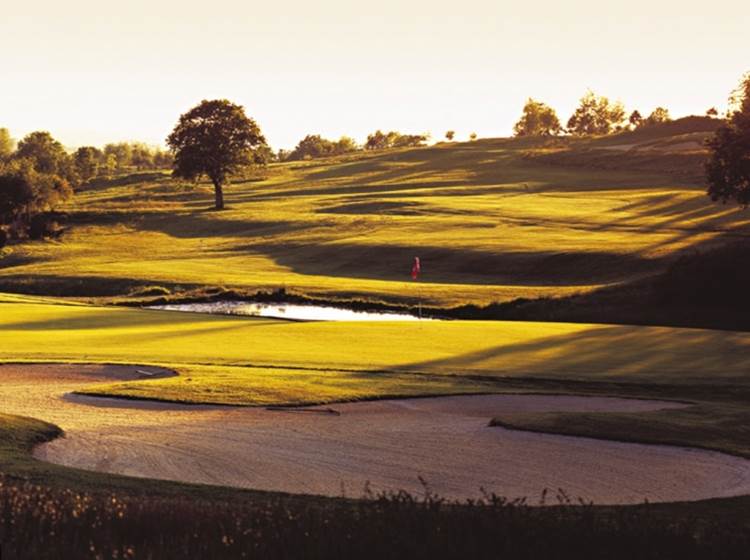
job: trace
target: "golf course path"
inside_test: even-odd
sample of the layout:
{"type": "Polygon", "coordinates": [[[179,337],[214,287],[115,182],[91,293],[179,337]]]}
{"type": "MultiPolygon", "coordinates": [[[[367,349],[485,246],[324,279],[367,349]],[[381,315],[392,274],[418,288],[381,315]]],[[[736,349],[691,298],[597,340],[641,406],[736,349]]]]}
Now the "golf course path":
{"type": "Polygon", "coordinates": [[[327,408],[272,410],[257,408],[194,406],[76,396],[67,394],[95,382],[143,377],[137,366],[0,365],[0,412],[30,416],[54,423],[65,430],[65,436],[35,448],[36,458],[79,468],[144,477],[311,494],[361,496],[368,480],[374,491],[403,489],[421,493],[420,475],[436,493],[452,498],[475,498],[481,496],[480,488],[511,498],[526,496],[535,504],[544,488],[563,489],[571,496],[606,504],[688,500],[750,494],[750,461],[716,452],[666,446],[622,443],[574,437],[539,434],[488,427],[488,421],[497,414],[518,411],[648,411],[685,405],[654,401],[592,397],[520,395],[466,396],[395,400],[332,405],[339,414],[327,412],[327,408]]]}

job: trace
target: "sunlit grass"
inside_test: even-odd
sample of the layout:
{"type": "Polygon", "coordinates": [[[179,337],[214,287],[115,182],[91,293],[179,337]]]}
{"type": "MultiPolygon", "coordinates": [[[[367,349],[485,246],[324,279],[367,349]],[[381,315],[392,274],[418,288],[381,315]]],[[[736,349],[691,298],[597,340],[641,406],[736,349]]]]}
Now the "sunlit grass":
{"type": "Polygon", "coordinates": [[[102,307],[0,302],[0,361],[48,361],[151,364],[173,368],[182,375],[175,378],[91,386],[94,392],[184,401],[242,404],[287,404],[404,396],[492,391],[482,379],[516,377],[682,383],[705,383],[744,379],[750,369],[750,334],[699,330],[557,323],[444,321],[416,322],[291,322],[269,319],[208,316],[198,314],[102,307]]]}
{"type": "Polygon", "coordinates": [[[449,305],[503,301],[520,297],[559,296],[588,291],[603,285],[625,281],[663,269],[663,259],[689,247],[702,247],[726,231],[749,222],[748,216],[733,208],[712,205],[698,185],[685,184],[666,175],[543,165],[523,158],[528,143],[486,141],[270,166],[259,180],[239,181],[227,189],[228,210],[211,212],[212,188],[171,181],[167,175],[92,187],[78,194],[69,207],[74,224],[60,241],[15,246],[0,273],[0,279],[40,284],[54,280],[81,296],[97,279],[122,281],[119,293],[136,284],[160,284],[172,288],[203,285],[256,289],[280,288],[327,296],[351,295],[449,305]],[[422,257],[424,274],[417,287],[409,279],[410,262],[417,255],[422,257]]]}

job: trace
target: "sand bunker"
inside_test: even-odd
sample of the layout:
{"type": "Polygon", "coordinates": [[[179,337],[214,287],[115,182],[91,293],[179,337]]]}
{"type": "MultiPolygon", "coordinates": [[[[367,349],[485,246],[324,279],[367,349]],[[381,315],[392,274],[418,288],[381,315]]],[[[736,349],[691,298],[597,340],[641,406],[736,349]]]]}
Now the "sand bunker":
{"type": "Polygon", "coordinates": [[[433,491],[450,498],[480,497],[480,488],[510,497],[526,496],[535,503],[545,487],[605,504],[690,500],[750,493],[750,461],[715,452],[665,446],[630,444],[572,437],[538,434],[487,427],[489,419],[499,413],[517,411],[644,411],[683,406],[675,403],[607,398],[498,395],[427,398],[344,404],[301,411],[177,405],[64,395],[95,381],[141,377],[136,367],[108,366],[0,365],[0,412],[32,416],[55,423],[65,430],[66,436],[38,447],[34,455],[43,460],[81,468],[144,477],[311,494],[360,496],[368,480],[374,489],[421,491],[420,476],[428,481],[433,491]]]}

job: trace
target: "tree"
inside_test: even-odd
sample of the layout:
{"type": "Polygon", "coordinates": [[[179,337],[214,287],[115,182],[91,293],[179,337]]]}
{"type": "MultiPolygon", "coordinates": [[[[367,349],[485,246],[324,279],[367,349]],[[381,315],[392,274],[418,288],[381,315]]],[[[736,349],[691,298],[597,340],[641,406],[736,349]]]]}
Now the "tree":
{"type": "Polygon", "coordinates": [[[453,141],[455,135],[455,131],[451,130],[448,130],[445,134],[446,139],[449,141],[453,141]]]}
{"type": "Polygon", "coordinates": [[[706,164],[707,192],[713,201],[727,202],[732,200],[745,209],[750,203],[750,71],[743,76],[738,88],[730,96],[730,114],[723,125],[718,128],[713,136],[707,143],[711,154],[706,164]]]}
{"type": "Polygon", "coordinates": [[[243,107],[226,100],[203,100],[201,103],[181,116],[173,131],[166,140],[174,156],[173,173],[176,177],[194,180],[204,175],[208,177],[214,185],[216,209],[224,209],[223,188],[231,174],[252,163],[256,163],[255,150],[260,147],[266,145],[266,141],[255,121],[246,115],[243,107]]]}
{"type": "Polygon", "coordinates": [[[35,169],[33,160],[27,159],[14,159],[14,161],[4,167],[0,172],[0,221],[4,223],[21,222],[27,226],[36,214],[50,210],[58,203],[64,201],[72,195],[73,191],[68,181],[57,175],[40,173],[35,169]]]}
{"type": "Polygon", "coordinates": [[[430,134],[418,134],[414,135],[404,134],[395,131],[391,131],[387,133],[386,134],[379,130],[369,135],[364,146],[364,150],[374,150],[395,147],[415,147],[422,146],[429,140],[430,134]]]}
{"type": "Polygon", "coordinates": [[[378,130],[368,136],[365,145],[365,150],[372,150],[383,149],[389,147],[388,142],[388,136],[381,131],[382,130],[378,130]]]}
{"type": "Polygon", "coordinates": [[[335,148],[335,144],[329,140],[323,138],[319,135],[308,135],[300,141],[290,155],[290,160],[299,160],[323,157],[334,153],[335,148]]]}
{"type": "Polygon", "coordinates": [[[83,182],[90,180],[98,174],[99,167],[99,163],[103,155],[101,151],[94,147],[79,147],[73,155],[73,164],[78,175],[83,182]]]}
{"type": "Polygon", "coordinates": [[[334,153],[338,155],[343,154],[350,153],[359,150],[359,146],[357,144],[355,140],[347,136],[342,136],[335,144],[334,149],[334,153]]]}
{"type": "Polygon", "coordinates": [[[411,134],[389,133],[389,136],[395,134],[395,137],[392,137],[392,147],[415,147],[424,146],[430,136],[429,134],[411,134]]]}
{"type": "Polygon", "coordinates": [[[118,167],[117,157],[112,153],[109,154],[104,157],[104,164],[103,168],[106,174],[106,178],[113,178],[114,174],[118,167]]]}
{"type": "Polygon", "coordinates": [[[719,114],[719,113],[716,107],[710,107],[706,112],[706,116],[713,118],[717,118],[719,114]]]}
{"type": "Polygon", "coordinates": [[[529,98],[524,106],[521,118],[514,126],[514,134],[519,137],[526,136],[550,136],[559,134],[562,129],[558,118],[554,109],[543,103],[529,98]]]}
{"type": "Polygon", "coordinates": [[[641,126],[649,126],[669,122],[672,120],[667,109],[662,107],[656,107],[652,112],[641,124],[641,126]]]}
{"type": "Polygon", "coordinates": [[[602,135],[611,133],[619,125],[624,121],[625,113],[623,105],[619,102],[611,103],[608,98],[596,95],[590,91],[581,98],[579,106],[569,120],[567,124],[568,131],[575,135],[602,135]]]}
{"type": "Polygon", "coordinates": [[[103,152],[105,156],[113,155],[117,164],[117,169],[124,169],[132,164],[132,148],[130,144],[125,142],[118,143],[111,143],[104,146],[103,152]]]}
{"type": "Polygon", "coordinates": [[[15,143],[10,134],[9,130],[6,128],[0,128],[0,161],[8,158],[13,152],[15,148],[15,143]]]}
{"type": "Polygon", "coordinates": [[[643,121],[643,117],[638,110],[634,110],[629,116],[628,121],[631,127],[635,129],[639,127],[643,121]]]}
{"type": "Polygon", "coordinates": [[[477,138],[477,133],[475,132],[471,132],[469,136],[470,141],[475,141],[477,138]]]}
{"type": "Polygon", "coordinates": [[[40,173],[57,175],[66,178],[71,178],[73,169],[71,160],[61,143],[54,139],[48,131],[37,131],[29,134],[19,142],[14,157],[20,159],[27,159],[31,161],[35,170],[40,173]]]}

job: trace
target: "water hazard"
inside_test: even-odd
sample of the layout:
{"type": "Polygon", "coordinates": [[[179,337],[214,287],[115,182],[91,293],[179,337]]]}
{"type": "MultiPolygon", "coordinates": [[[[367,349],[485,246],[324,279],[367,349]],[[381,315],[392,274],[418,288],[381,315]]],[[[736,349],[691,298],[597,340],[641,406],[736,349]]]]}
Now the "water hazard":
{"type": "Polygon", "coordinates": [[[286,303],[265,303],[241,301],[222,301],[218,302],[173,304],[150,306],[146,308],[152,309],[230,315],[269,317],[305,321],[407,321],[432,320],[429,318],[403,313],[364,311],[328,306],[292,304],[286,303]]]}

